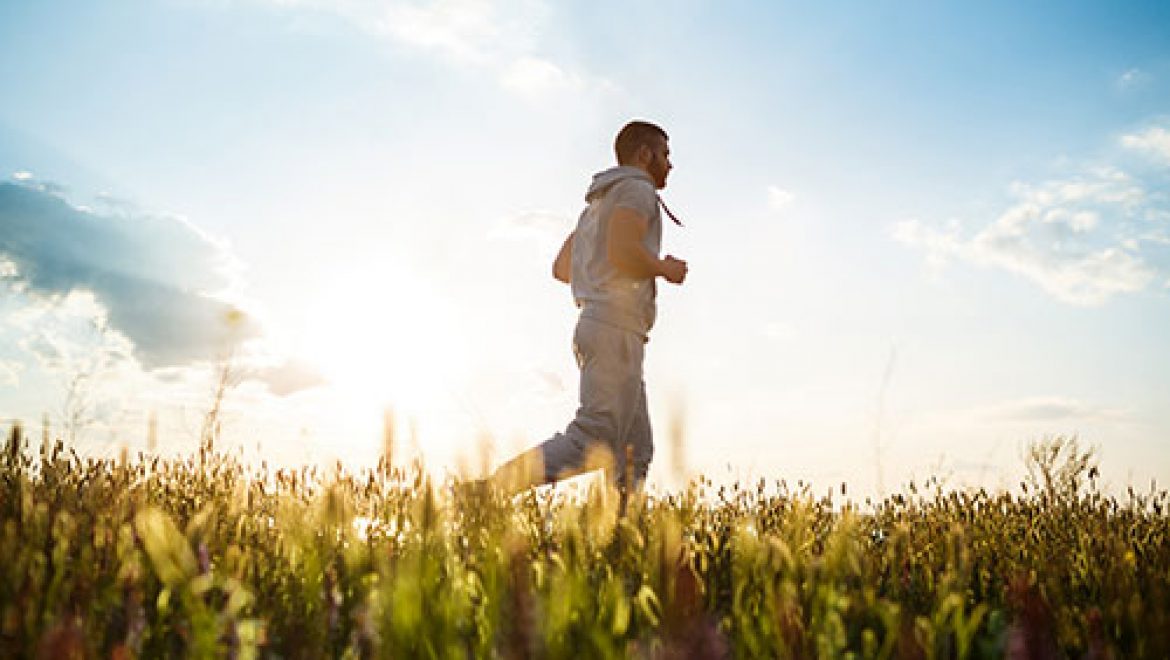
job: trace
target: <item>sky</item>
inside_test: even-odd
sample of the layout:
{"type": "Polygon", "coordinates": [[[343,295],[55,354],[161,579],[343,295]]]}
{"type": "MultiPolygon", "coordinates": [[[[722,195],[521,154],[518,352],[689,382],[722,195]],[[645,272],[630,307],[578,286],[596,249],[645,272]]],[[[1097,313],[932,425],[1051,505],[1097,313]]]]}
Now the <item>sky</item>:
{"type": "Polygon", "coordinates": [[[977,3],[589,2],[446,0],[179,0],[0,3],[0,421],[49,427],[84,454],[115,455],[123,449],[183,455],[195,447],[220,378],[227,373],[219,443],[251,461],[376,463],[390,435],[396,462],[422,457],[436,471],[476,473],[564,428],[576,406],[577,375],[570,345],[576,310],[567,289],[549,274],[552,258],[577,219],[591,174],[612,165],[612,137],[628,119],[650,119],[668,130],[675,168],[663,196],[686,227],[665,226],[664,250],[690,262],[685,285],[659,287],[659,317],[647,348],[646,378],[657,449],[649,481],[670,489],[701,473],[718,482],[764,479],[883,494],[932,475],[952,487],[1014,488],[1030,442],[1065,435],[1097,449],[1106,488],[1170,484],[1170,5],[1158,2],[977,3]]]}

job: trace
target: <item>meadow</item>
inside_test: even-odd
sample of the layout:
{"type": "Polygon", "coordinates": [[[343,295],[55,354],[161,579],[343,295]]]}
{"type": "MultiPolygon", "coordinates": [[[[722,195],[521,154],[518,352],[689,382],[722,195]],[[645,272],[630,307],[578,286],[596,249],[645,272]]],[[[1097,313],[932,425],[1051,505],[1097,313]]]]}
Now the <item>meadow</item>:
{"type": "Polygon", "coordinates": [[[1034,444],[1027,460],[1031,476],[1016,493],[946,489],[940,483],[912,484],[880,501],[852,502],[841,494],[775,481],[722,487],[700,478],[682,491],[621,498],[599,487],[573,494],[537,490],[513,497],[434,483],[420,465],[381,465],[356,473],[339,468],[268,469],[216,452],[208,442],[186,459],[80,457],[47,435],[33,442],[14,425],[0,461],[0,657],[479,658],[1170,658],[1170,517],[1166,491],[1100,493],[1093,458],[1073,441],[1057,437],[1034,444]]]}

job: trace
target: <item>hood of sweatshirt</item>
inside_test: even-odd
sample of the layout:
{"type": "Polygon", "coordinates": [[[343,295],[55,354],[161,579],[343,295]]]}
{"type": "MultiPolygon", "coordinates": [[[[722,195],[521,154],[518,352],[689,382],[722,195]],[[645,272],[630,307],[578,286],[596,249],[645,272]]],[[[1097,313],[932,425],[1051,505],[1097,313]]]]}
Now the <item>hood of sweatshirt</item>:
{"type": "Polygon", "coordinates": [[[637,167],[625,165],[619,165],[600,172],[594,175],[585,197],[586,201],[590,202],[602,195],[615,184],[626,179],[639,178],[653,185],[653,181],[645,171],[637,167]]]}

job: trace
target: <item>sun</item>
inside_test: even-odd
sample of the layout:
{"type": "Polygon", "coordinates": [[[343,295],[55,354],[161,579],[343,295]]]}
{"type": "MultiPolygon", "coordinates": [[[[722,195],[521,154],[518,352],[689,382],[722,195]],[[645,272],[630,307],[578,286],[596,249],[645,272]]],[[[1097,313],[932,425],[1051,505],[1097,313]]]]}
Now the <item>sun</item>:
{"type": "Polygon", "coordinates": [[[307,303],[300,351],[309,362],[319,368],[337,395],[363,414],[379,415],[387,408],[406,415],[421,416],[441,402],[465,375],[463,343],[455,307],[436,287],[411,272],[382,263],[347,268],[326,279],[307,303]]]}

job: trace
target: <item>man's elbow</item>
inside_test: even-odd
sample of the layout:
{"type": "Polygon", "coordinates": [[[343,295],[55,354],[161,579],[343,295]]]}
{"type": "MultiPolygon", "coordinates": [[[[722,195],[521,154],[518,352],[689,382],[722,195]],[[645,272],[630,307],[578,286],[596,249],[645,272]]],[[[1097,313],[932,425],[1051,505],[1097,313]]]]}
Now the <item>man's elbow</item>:
{"type": "Polygon", "coordinates": [[[553,278],[566,284],[570,283],[571,277],[571,270],[559,263],[554,263],[552,270],[552,274],[553,278]]]}

